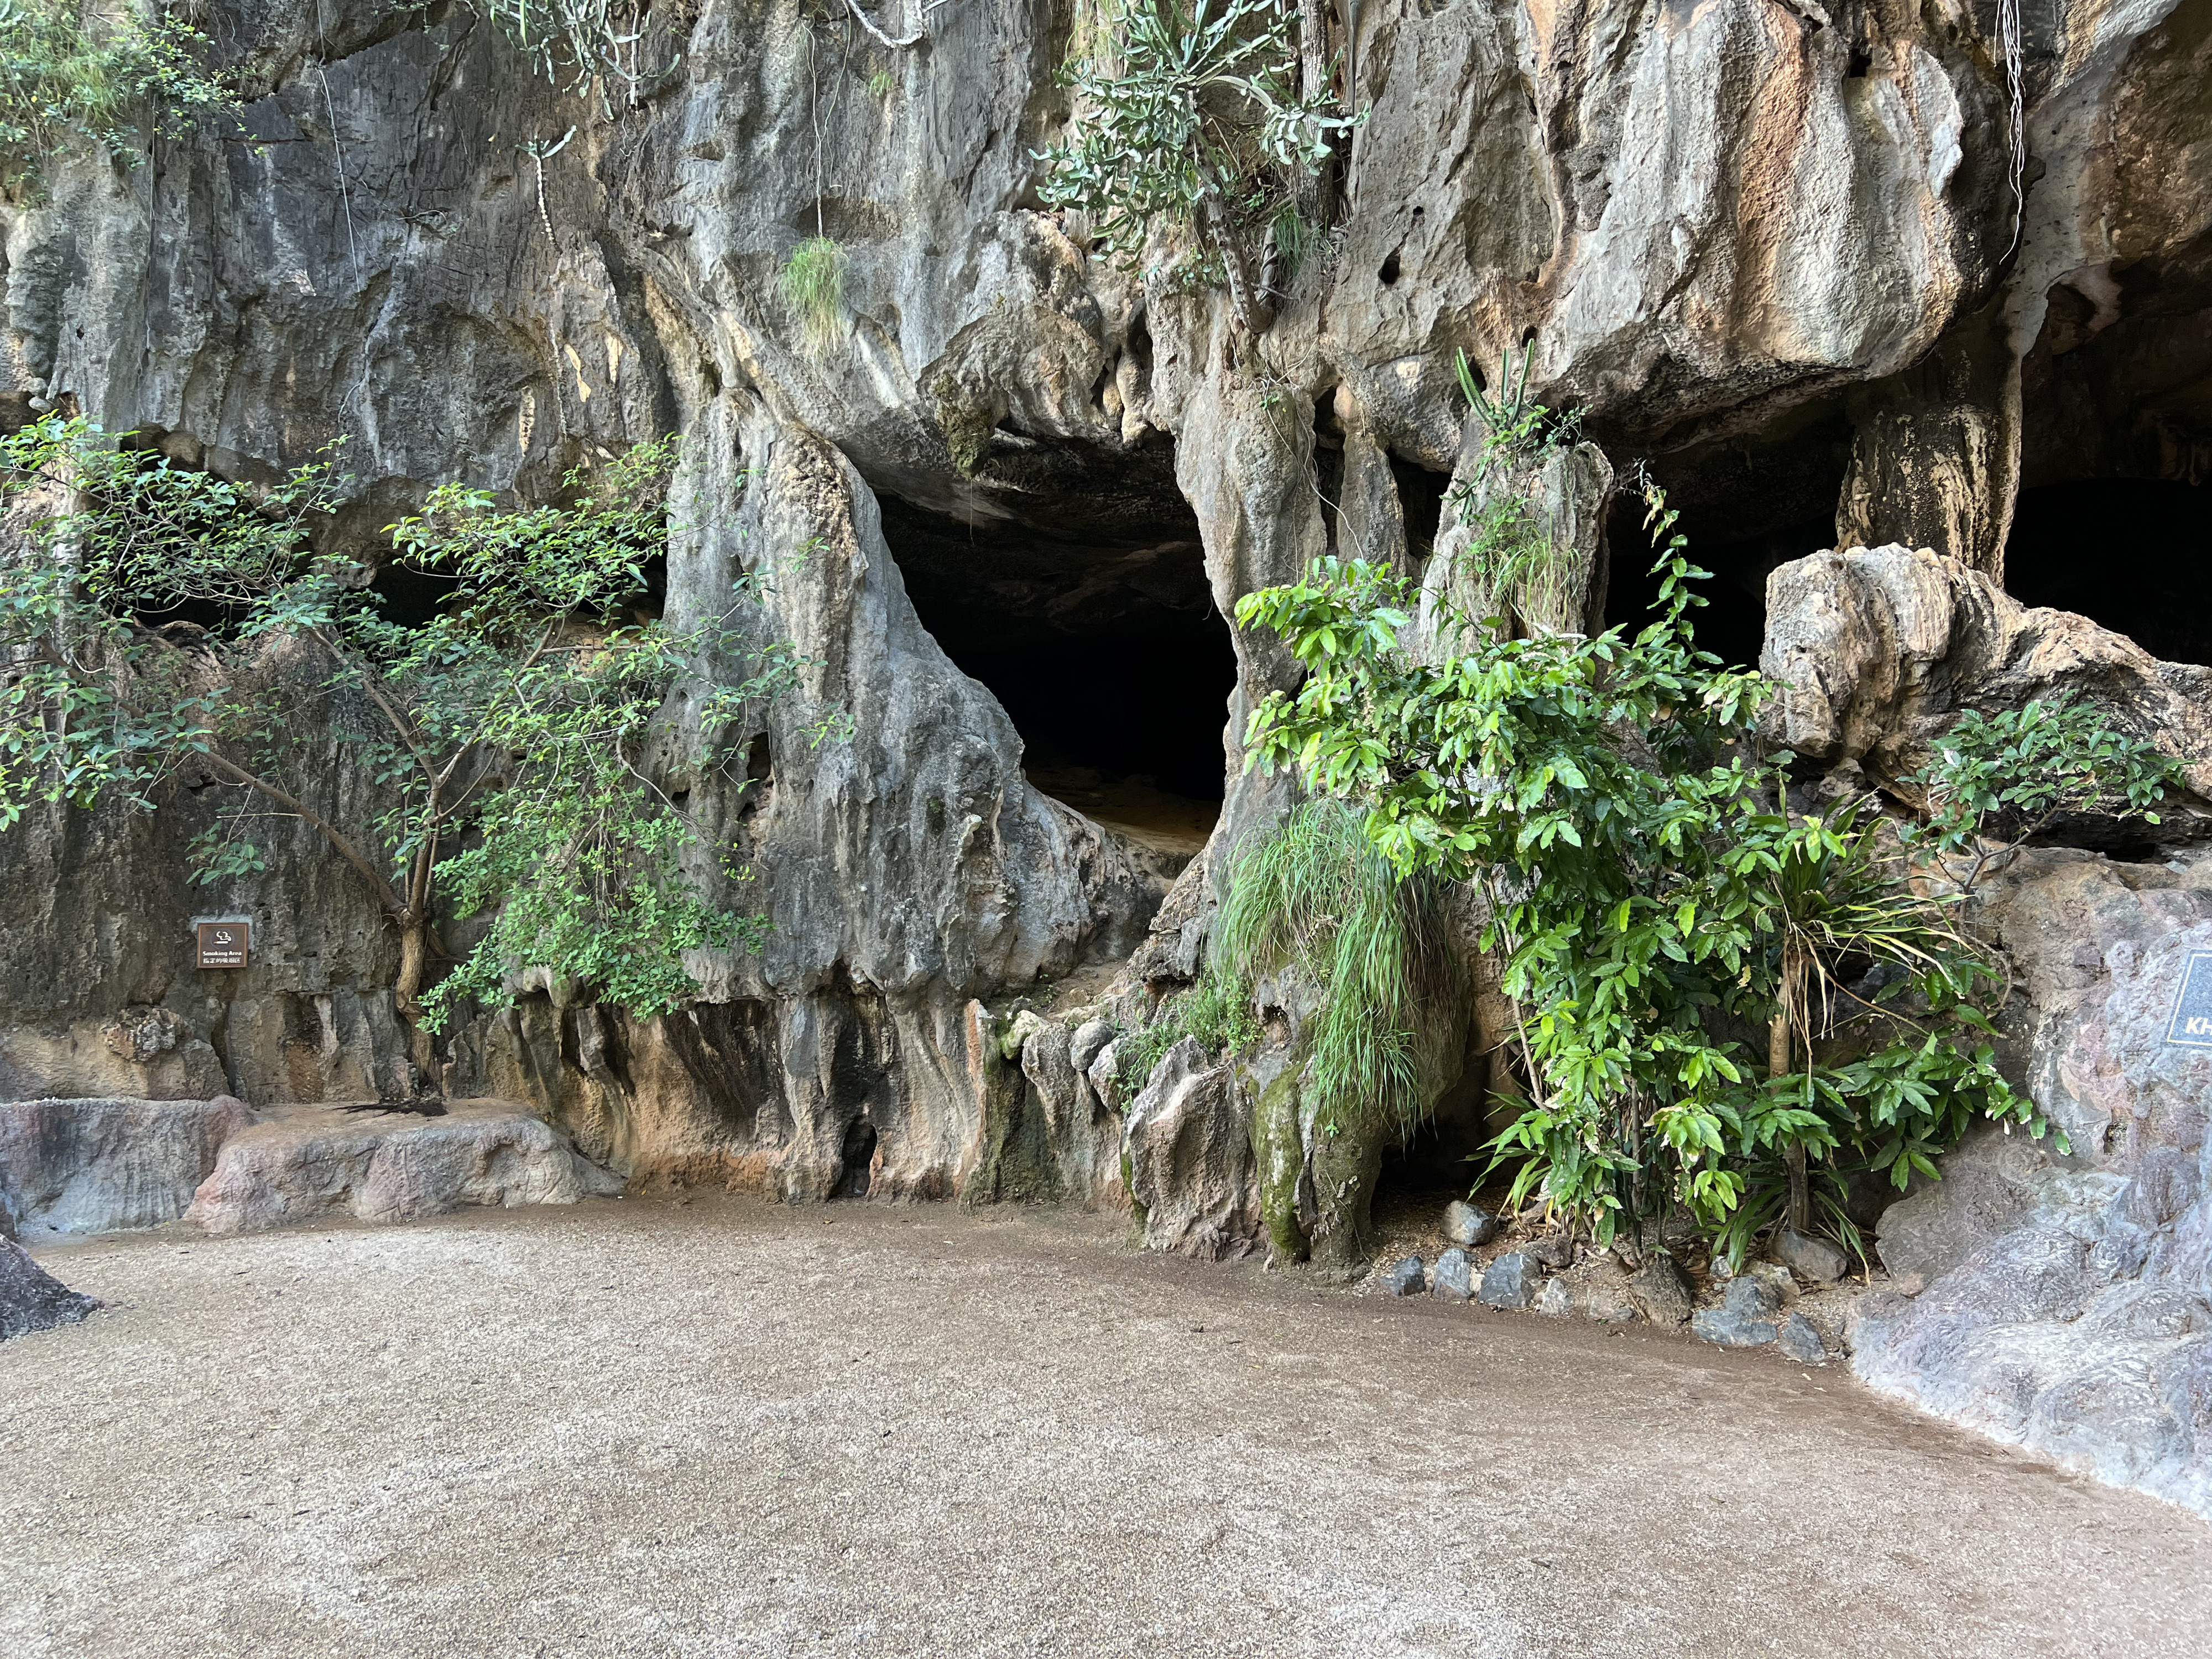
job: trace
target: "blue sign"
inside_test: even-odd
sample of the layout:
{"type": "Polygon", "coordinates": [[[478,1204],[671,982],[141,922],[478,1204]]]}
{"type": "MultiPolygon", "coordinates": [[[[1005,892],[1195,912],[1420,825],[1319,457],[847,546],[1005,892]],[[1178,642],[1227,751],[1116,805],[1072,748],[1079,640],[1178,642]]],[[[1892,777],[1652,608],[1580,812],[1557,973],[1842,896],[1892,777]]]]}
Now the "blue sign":
{"type": "Polygon", "coordinates": [[[2197,951],[2190,956],[2166,1040],[2170,1043],[2212,1048],[2212,951],[2197,951]]]}

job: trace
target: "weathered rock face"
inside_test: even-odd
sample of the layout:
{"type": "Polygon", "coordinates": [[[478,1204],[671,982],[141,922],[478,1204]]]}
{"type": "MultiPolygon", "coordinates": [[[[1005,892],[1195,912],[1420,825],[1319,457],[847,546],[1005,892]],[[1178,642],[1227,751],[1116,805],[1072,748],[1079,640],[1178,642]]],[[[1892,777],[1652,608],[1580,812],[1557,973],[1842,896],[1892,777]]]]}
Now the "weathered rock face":
{"type": "Polygon", "coordinates": [[[219,1146],[254,1121],[254,1115],[234,1097],[220,1096],[208,1100],[48,1099],[0,1104],[0,1209],[11,1212],[18,1236],[28,1240],[155,1226],[183,1217],[198,1186],[214,1167],[219,1146]]]}
{"type": "MultiPolygon", "coordinates": [[[[544,499],[566,467],[672,429],[687,439],[666,607],[679,623],[718,611],[739,568],[776,564],[770,629],[812,662],[800,692],[713,750],[672,708],[667,762],[722,843],[758,873],[732,902],[766,908],[775,927],[762,957],[702,957],[699,1006],[641,1026],[545,989],[453,1039],[449,1086],[537,1101],[596,1158],[637,1180],[708,1180],[799,1197],[1061,1193],[1117,1201],[1098,1090],[1034,1034],[1009,1070],[991,1006],[1136,947],[1159,894],[1143,859],[1033,787],[1003,702],[954,666],[915,606],[963,592],[963,534],[974,534],[972,646],[1000,609],[1036,654],[1154,604],[1213,629],[1239,596],[1331,550],[1391,560],[1444,589],[1459,537],[1444,501],[1477,454],[1450,368],[1455,347],[1486,368],[1534,331],[1535,395],[1585,409],[1594,444],[1558,483],[1583,621],[1607,604],[1604,490],[1613,465],[1646,455],[1695,501],[1741,495],[1743,534],[1826,516],[1993,568],[2022,465],[2021,363],[2054,384],[2099,386],[2186,330],[2212,207],[2198,105],[2208,9],[2152,1],[2029,8],[2025,82],[2035,179],[2016,235],[2001,71],[1983,8],[1720,3],[1515,7],[1370,0],[1341,46],[1364,122],[1343,172],[1344,218],[1255,340],[1158,262],[1150,284],[1088,258],[1079,226],[1034,210],[1031,156],[1066,116],[1055,83],[1076,8],[966,0],[930,12],[927,46],[890,53],[786,0],[735,0],[653,22],[639,48],[668,71],[614,110],[539,82],[468,9],[236,0],[210,32],[250,46],[248,144],[209,131],[131,168],[58,165],[42,205],[7,207],[0,401],[20,416],[57,399],[226,473],[264,478],[343,433],[359,485],[336,537],[354,545],[447,477],[544,499]],[[847,342],[811,352],[776,278],[790,246],[820,230],[846,248],[847,342]],[[851,742],[810,746],[808,723],[833,709],[854,717],[851,742]],[[1841,456],[1832,473],[1778,464],[1798,450],[1841,456]],[[2154,189],[2130,159],[2167,156],[2154,189]]],[[[278,826],[270,869],[209,892],[186,884],[182,851],[206,809],[188,787],[151,822],[112,809],[46,814],[0,839],[0,1093],[372,1099],[404,1081],[390,938],[354,877],[300,829],[278,826]],[[214,975],[185,965],[191,915],[252,915],[254,964],[214,975]]],[[[1281,783],[1241,776],[1234,736],[1255,698],[1291,681],[1279,649],[1238,637],[1235,691],[1186,717],[1225,736],[1226,800],[1211,850],[1184,874],[1135,975],[1170,983],[1199,970],[1219,854],[1291,801],[1281,783]]],[[[315,810],[358,827],[373,792],[322,734],[306,733],[315,810]]],[[[2177,380],[2129,455],[2196,466],[2198,406],[2177,380]]],[[[1068,684],[1114,719],[1120,687],[1068,684]]]]}
{"type": "Polygon", "coordinates": [[[1197,1039],[1186,1036],[1163,1057],[1127,1113],[1123,1140],[1129,1195],[1136,1208],[1143,1238],[1148,1245],[1209,1259],[1244,1255],[1255,1248],[1260,1231],[1259,1192],[1249,1131],[1230,1067],[1211,1065],[1197,1039]]]}
{"type": "Polygon", "coordinates": [[[2148,738],[2188,764],[2188,783],[2199,799],[2178,805],[2160,836],[2181,842],[2212,831],[2212,668],[2156,661],[2132,641],[2073,613],[2021,605],[1989,577],[1926,550],[1893,545],[1822,552],[1778,568],[1768,580],[1768,633],[1760,666],[1782,689],[1770,713],[1778,744],[1835,773],[1892,787],[1929,758],[1929,744],[1969,708],[1991,713],[2069,693],[2103,708],[2121,728],[2148,738]]]}
{"type": "Polygon", "coordinates": [[[252,1231],[338,1214],[380,1224],[443,1214],[465,1206],[574,1203],[588,1194],[620,1188],[573,1152],[562,1137],[527,1110],[498,1101],[457,1103],[445,1116],[426,1119],[391,1113],[356,1115],[331,1109],[293,1108],[230,1138],[221,1147],[214,1170],[198,1188],[185,1218],[216,1235],[252,1231]]]}
{"type": "Polygon", "coordinates": [[[2212,1516],[2212,1049],[2168,1041],[2177,997],[2191,952],[2212,951],[2212,866],[2135,866],[2063,852],[2028,854],[2002,877],[1986,906],[2033,1013],[2022,1065],[2035,1097],[2069,1139],[2070,1152],[1984,1131],[1947,1160],[1943,1182],[1891,1207],[1880,1222],[1880,1250],[1891,1272],[1927,1280],[1921,1294],[1863,1310],[1854,1331],[1857,1373],[1875,1386],[2114,1481],[2136,1485],[2212,1516]]]}

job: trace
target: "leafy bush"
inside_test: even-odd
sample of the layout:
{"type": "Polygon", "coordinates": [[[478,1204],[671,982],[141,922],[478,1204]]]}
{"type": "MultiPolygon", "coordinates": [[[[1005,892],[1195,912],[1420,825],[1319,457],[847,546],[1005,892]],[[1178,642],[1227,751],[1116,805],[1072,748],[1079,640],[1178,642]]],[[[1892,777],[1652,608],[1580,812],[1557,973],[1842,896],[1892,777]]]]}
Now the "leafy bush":
{"type": "Polygon", "coordinates": [[[133,114],[143,110],[156,131],[173,137],[203,114],[238,107],[228,88],[198,67],[206,37],[165,11],[143,19],[121,0],[113,0],[112,11],[89,8],[77,0],[0,0],[0,149],[12,158],[17,179],[72,144],[89,144],[118,159],[131,153],[133,114]]]}
{"type": "Polygon", "coordinates": [[[1970,890],[1993,861],[2009,860],[2010,851],[1990,845],[1988,831],[2001,827],[2014,844],[2028,841],[2066,817],[2093,812],[2137,817],[2154,826],[2160,821],[2154,806],[2183,781],[2183,766],[2145,739],[2117,730],[2100,710],[2064,694],[1993,715],[1966,710],[1937,743],[1931,763],[1906,781],[1926,792],[1924,840],[1963,886],[1970,890]]]}
{"type": "Polygon", "coordinates": [[[86,422],[52,417],[0,442],[0,492],[29,523],[28,544],[0,571],[0,828],[38,802],[89,805],[111,792],[150,811],[171,781],[204,775],[233,793],[194,848],[198,878],[216,881],[264,867],[263,834],[271,817],[304,822],[362,876],[401,939],[396,996],[404,1016],[436,1029],[469,997],[500,1002],[525,968],[582,980],[639,1016],[663,1012],[691,994],[684,951],[757,939],[759,925],[710,906],[680,861],[699,832],[646,767],[647,731],[672,684],[734,659],[750,664],[749,678],[718,690],[701,713],[710,732],[790,685],[802,661],[781,644],[755,648],[736,618],[757,598],[757,580],[744,578],[724,614],[687,632],[624,617],[666,535],[665,496],[675,441],[639,447],[593,481],[572,473],[565,504],[500,511],[488,493],[447,485],[391,529],[397,559],[449,586],[436,615],[422,622],[388,618],[365,564],[313,550],[308,532],[345,489],[329,452],[261,492],[117,447],[86,422]],[[366,836],[313,805],[327,758],[295,741],[327,717],[332,735],[356,746],[376,793],[366,836]],[[500,906],[491,930],[450,980],[422,1000],[441,896],[460,914],[500,906]]]}
{"type": "MultiPolygon", "coordinates": [[[[1783,1193],[1795,1225],[1812,1224],[1807,1160],[1818,1160],[1831,1215],[1841,1218],[1847,1177],[1870,1170],[1902,1187],[1978,1113],[2045,1131],[2042,1118],[1996,1071],[1984,1007],[1996,971],[1938,902],[1915,894],[1894,833],[1861,807],[1794,820],[1777,809],[1788,757],[1756,757],[1753,724],[1768,687],[1696,649],[1691,617],[1700,578],[1674,536],[1658,558],[1660,618],[1639,633],[1500,638],[1460,616],[1437,659],[1416,660],[1400,643],[1413,595],[1406,581],[1366,562],[1319,561],[1304,580],[1246,596],[1237,620],[1278,632],[1308,671],[1295,695],[1273,694],[1254,714],[1246,741],[1255,764],[1292,766],[1316,789],[1367,806],[1366,836],[1400,872],[1479,883],[1492,911],[1484,944],[1504,954],[1504,990],[1516,1006],[1528,1103],[1497,1149],[1520,1160],[1514,1199],[1532,1191],[1600,1239],[1680,1203],[1740,1255],[1783,1193]],[[1765,1078],[1751,1039],[1766,1035],[1765,1078]]],[[[1655,540],[1668,536],[1674,517],[1650,492],[1655,540]]]]}

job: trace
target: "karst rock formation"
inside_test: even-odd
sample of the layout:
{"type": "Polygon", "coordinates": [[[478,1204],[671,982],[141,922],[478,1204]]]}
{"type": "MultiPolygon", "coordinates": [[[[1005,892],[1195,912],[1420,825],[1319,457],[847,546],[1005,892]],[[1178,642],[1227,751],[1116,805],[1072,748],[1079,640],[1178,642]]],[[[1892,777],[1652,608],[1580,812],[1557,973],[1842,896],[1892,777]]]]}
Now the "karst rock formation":
{"type": "MultiPolygon", "coordinates": [[[[2070,684],[2158,732],[2212,786],[2202,558],[2130,514],[2198,500],[2212,457],[2212,0],[1648,0],[1620,4],[1356,0],[1329,7],[1358,125],[1336,173],[1336,222],[1255,329],[1218,289],[1097,258],[1039,195],[1037,156],[1069,119],[1060,70],[1090,0],[704,1],[642,13],[646,74],[611,93],[551,83],[469,6],[216,0],[204,27],[242,78],[245,126],[146,141],[132,166],[74,155],[6,206],[0,416],[66,407],[225,476],[267,480],[343,435],[353,493],[331,535],[362,552],[442,481],[545,499],[567,470],[671,432],[683,435],[664,603],[676,623],[714,615],[738,571],[773,562],[769,621],[808,665],[759,727],[707,743],[672,703],[665,775],[756,874],[747,895],[774,922],[761,953],[702,953],[694,1006],[639,1023],[550,983],[452,1040],[447,1091],[530,1103],[591,1162],[637,1187],[700,1182],[790,1198],[1139,1200],[1149,1239],[1216,1255],[1267,1247],[1280,1224],[1322,1258],[1355,1256],[1382,1149],[1328,1145],[1306,1111],[1256,1104],[1297,1081],[1282,1056],[1231,1069],[1179,1049],[1139,1101],[1110,1058],[1127,1000],[1198,972],[1224,852],[1292,802],[1287,782],[1244,770],[1238,738],[1255,699],[1295,683],[1287,655],[1225,623],[1240,595],[1352,551],[1448,582],[1465,532],[1443,504],[1480,453],[1453,358],[1492,367],[1526,347],[1534,396],[1583,412],[1583,441],[1535,483],[1577,562],[1562,627],[1635,617],[1649,556],[1624,482],[1638,465],[1665,486],[1715,584],[1715,641],[1791,679],[1790,742],[1854,778],[1895,779],[1970,679],[1999,701],[2070,684]],[[1040,788],[1024,771],[1041,750],[1222,805],[1188,865],[1040,788]],[[793,245],[821,233],[844,248],[845,338],[811,346],[779,278],[793,245]]],[[[210,892],[187,883],[184,848],[204,820],[188,789],[152,817],[112,805],[36,814],[0,837],[0,1099],[370,1100],[405,1084],[393,938],[358,878],[303,829],[279,829],[270,867],[210,892]],[[249,969],[195,972],[189,921],[204,912],[255,919],[249,969]]],[[[2111,1274],[2166,1273],[2138,1392],[2170,1423],[2146,1485],[2211,1506],[2212,1316],[2203,1251],[2212,1059],[2112,1060],[2097,1111],[2152,1128],[2101,1139],[2074,1176],[2123,1192],[2152,1157],[2163,1196],[2131,1209],[2152,1242],[2106,1253],[2111,1274]]],[[[2007,890],[2014,918],[2102,906],[2063,972],[2045,940],[2027,975],[2039,1097],[2080,1089],[2068,1033],[2125,1026],[2103,944],[2204,921],[2193,878],[2087,854],[2106,884],[2038,865],[2007,890]]],[[[2029,1439],[2034,1386],[2015,1414],[1921,1384],[1972,1342],[1887,1315],[1878,1381],[2029,1439]]],[[[359,822],[371,787],[331,739],[316,810],[359,822]]],[[[2035,1176],[2004,1164],[2018,1215],[2056,1213],[2035,1176]]],[[[1497,1028],[1478,970],[1470,1029],[1497,1028]]]]}

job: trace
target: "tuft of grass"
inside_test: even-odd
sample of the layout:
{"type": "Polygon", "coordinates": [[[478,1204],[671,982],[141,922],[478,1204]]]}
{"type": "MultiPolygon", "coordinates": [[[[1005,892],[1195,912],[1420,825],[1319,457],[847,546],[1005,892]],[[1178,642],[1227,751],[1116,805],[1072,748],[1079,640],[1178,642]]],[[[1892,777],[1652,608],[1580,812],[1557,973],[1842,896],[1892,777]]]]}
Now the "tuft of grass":
{"type": "Polygon", "coordinates": [[[848,326],[844,307],[843,280],[847,255],[835,239],[818,235],[801,241],[793,248],[781,276],[783,294],[800,319],[803,340],[810,351],[823,353],[843,342],[848,326]]]}
{"type": "Polygon", "coordinates": [[[1317,239],[1314,229],[1294,204],[1286,204],[1275,216],[1269,228],[1280,270],[1280,282],[1286,286],[1303,270],[1311,257],[1317,239]]]}
{"type": "Polygon", "coordinates": [[[898,80],[886,69],[879,69],[870,76],[867,85],[870,94],[881,100],[887,100],[897,88],[898,80]]]}
{"type": "Polygon", "coordinates": [[[1367,837],[1365,810],[1340,800],[1307,803],[1272,833],[1242,850],[1231,866],[1214,940],[1217,962],[1239,982],[1294,966],[1322,988],[1325,1000],[1314,1033],[1314,1063],[1328,1127],[1393,1120],[1402,1131],[1418,1123],[1437,1059],[1425,1030],[1424,1011],[1450,992],[1453,978],[1443,884],[1431,875],[1401,876],[1367,837]]]}

